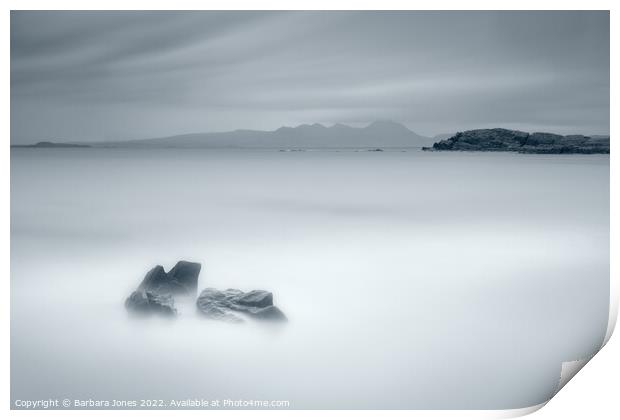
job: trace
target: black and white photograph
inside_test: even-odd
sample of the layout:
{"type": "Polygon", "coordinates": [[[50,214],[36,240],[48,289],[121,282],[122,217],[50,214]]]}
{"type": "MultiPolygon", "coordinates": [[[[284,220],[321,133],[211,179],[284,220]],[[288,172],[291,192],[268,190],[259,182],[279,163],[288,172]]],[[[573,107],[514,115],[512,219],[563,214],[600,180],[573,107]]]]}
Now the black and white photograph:
{"type": "Polygon", "coordinates": [[[520,410],[545,405],[601,348],[611,335],[610,246],[610,10],[10,10],[10,18],[10,398],[10,410],[520,410]]]}

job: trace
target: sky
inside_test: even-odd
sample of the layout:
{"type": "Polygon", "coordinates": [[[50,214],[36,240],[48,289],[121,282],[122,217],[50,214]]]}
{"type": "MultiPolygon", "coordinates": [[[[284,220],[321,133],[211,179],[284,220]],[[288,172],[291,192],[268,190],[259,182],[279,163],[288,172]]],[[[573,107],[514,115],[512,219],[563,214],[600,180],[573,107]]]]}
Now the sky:
{"type": "Polygon", "coordinates": [[[114,141],[200,132],[227,131],[241,128],[267,130],[307,123],[364,125],[376,120],[394,120],[425,136],[471,129],[498,127],[566,134],[609,134],[609,12],[472,12],[215,12],[15,11],[11,13],[11,144],[21,144],[39,141],[114,141]]]}

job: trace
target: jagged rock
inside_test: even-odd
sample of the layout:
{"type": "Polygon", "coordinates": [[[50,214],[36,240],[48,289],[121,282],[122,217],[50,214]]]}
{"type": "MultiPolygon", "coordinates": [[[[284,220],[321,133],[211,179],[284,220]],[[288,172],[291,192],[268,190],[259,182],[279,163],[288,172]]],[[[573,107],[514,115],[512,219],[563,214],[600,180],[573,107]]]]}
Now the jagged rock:
{"type": "Polygon", "coordinates": [[[125,306],[128,311],[132,313],[144,315],[156,314],[166,316],[175,316],[177,312],[174,306],[174,300],[171,295],[161,295],[151,292],[145,292],[135,291],[125,300],[125,306]]]}
{"type": "Polygon", "coordinates": [[[286,321],[287,319],[283,312],[273,305],[273,297],[272,293],[261,290],[253,290],[246,293],[237,289],[227,289],[223,291],[212,288],[206,288],[201,293],[197,301],[197,306],[199,311],[208,318],[232,322],[244,322],[244,317],[239,314],[244,314],[249,317],[260,320],[277,321],[286,321]]]}
{"type": "Polygon", "coordinates": [[[478,151],[509,151],[523,153],[556,154],[564,154],[568,153],[579,154],[589,154],[598,153],[609,154],[610,149],[609,142],[609,137],[590,137],[579,135],[562,136],[557,134],[547,133],[527,133],[519,131],[497,128],[495,129],[482,129],[460,132],[447,139],[437,142],[433,146],[433,150],[478,151]]]}
{"type": "Polygon", "coordinates": [[[196,296],[198,276],[201,268],[201,264],[184,261],[179,261],[167,274],[161,265],[159,265],[150,270],[146,275],[136,290],[125,300],[125,306],[128,311],[138,314],[151,314],[155,313],[168,316],[172,316],[176,315],[173,296],[196,296]]]}
{"type": "Polygon", "coordinates": [[[192,262],[183,261],[179,261],[167,274],[161,265],[156,266],[147,273],[137,290],[141,292],[153,292],[160,295],[170,294],[174,296],[183,295],[196,296],[197,292],[198,277],[201,269],[201,264],[192,262]]]}

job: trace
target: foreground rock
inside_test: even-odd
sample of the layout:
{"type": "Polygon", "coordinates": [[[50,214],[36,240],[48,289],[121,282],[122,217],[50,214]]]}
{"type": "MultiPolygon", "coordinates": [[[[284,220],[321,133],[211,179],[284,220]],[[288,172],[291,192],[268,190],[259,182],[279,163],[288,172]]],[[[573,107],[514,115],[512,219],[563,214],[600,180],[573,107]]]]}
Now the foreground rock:
{"type": "Polygon", "coordinates": [[[160,295],[164,295],[169,294],[173,296],[188,296],[195,297],[197,293],[198,278],[201,268],[201,264],[192,262],[183,261],[179,261],[167,274],[161,265],[156,266],[147,273],[137,290],[143,292],[151,292],[160,295]]]}
{"type": "MultiPolygon", "coordinates": [[[[141,315],[149,315],[154,314],[168,316],[176,316],[176,311],[174,297],[182,298],[187,297],[196,298],[198,279],[202,264],[184,261],[179,261],[168,273],[159,265],[151,269],[146,275],[138,287],[125,301],[125,307],[131,313],[141,315]]],[[[254,290],[247,292],[235,289],[227,289],[222,291],[212,288],[206,288],[199,296],[196,303],[199,311],[208,318],[232,322],[242,322],[248,318],[267,321],[287,321],[286,316],[273,303],[273,294],[263,290],[254,290]]]]}
{"type": "Polygon", "coordinates": [[[282,311],[273,305],[273,297],[272,293],[261,290],[253,290],[247,293],[237,289],[227,289],[222,291],[212,288],[205,288],[198,298],[197,303],[198,310],[205,316],[212,319],[233,322],[244,322],[244,316],[259,320],[270,321],[286,321],[287,319],[282,311]]]}
{"type": "Polygon", "coordinates": [[[136,290],[125,300],[125,307],[129,312],[142,315],[155,314],[169,316],[175,316],[177,312],[174,303],[174,296],[188,296],[195,298],[197,291],[198,278],[202,264],[184,261],[179,261],[167,274],[161,265],[159,265],[150,270],[146,275],[136,290]]]}
{"type": "Polygon", "coordinates": [[[610,154],[610,137],[590,137],[579,135],[562,136],[550,133],[528,133],[519,131],[497,128],[495,129],[482,129],[460,132],[449,138],[435,143],[432,148],[423,148],[427,150],[470,151],[505,151],[525,153],[550,154],[610,154]]]}
{"type": "Polygon", "coordinates": [[[155,314],[172,317],[176,316],[177,312],[174,306],[174,300],[171,295],[161,295],[150,292],[145,292],[135,291],[125,300],[125,308],[131,313],[142,315],[146,315],[155,314]]]}

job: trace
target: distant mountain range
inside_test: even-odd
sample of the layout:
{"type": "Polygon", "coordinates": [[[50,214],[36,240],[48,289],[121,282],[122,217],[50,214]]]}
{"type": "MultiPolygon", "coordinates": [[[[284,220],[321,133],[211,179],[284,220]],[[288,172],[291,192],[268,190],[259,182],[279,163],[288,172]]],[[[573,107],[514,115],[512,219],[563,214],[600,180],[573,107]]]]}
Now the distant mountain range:
{"type": "MultiPolygon", "coordinates": [[[[339,124],[327,127],[320,124],[306,124],[295,127],[282,127],[274,131],[238,130],[227,132],[201,133],[179,135],[167,137],[111,142],[81,143],[75,143],[74,146],[108,147],[119,148],[244,148],[289,149],[371,148],[417,148],[433,145],[433,138],[421,136],[401,124],[390,121],[376,121],[365,127],[360,128],[339,124]]],[[[62,143],[43,142],[28,147],[55,147],[50,145],[62,143]]]]}

